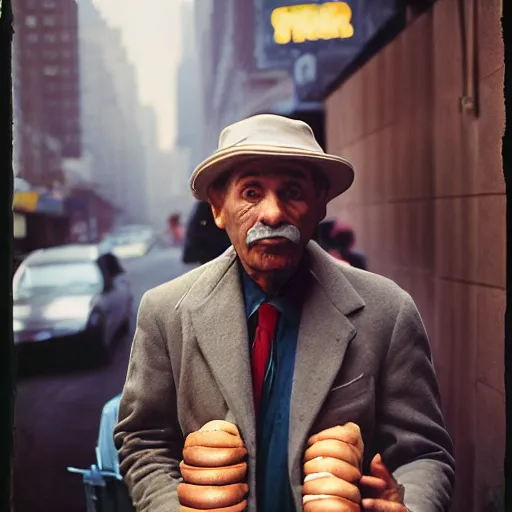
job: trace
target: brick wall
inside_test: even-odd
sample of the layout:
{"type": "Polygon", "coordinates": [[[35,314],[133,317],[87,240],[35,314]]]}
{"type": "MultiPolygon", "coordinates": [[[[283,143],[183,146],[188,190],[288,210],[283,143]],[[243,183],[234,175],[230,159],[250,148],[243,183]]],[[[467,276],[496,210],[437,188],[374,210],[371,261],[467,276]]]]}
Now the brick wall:
{"type": "Polygon", "coordinates": [[[494,489],[502,485],[505,436],[504,385],[505,237],[505,191],[501,159],[501,140],[504,124],[503,79],[504,72],[499,0],[479,0],[477,15],[479,117],[459,109],[459,99],[463,92],[462,44],[457,0],[438,0],[433,9],[411,23],[405,31],[331,95],[326,102],[328,151],[349,158],[356,167],[356,180],[353,188],[330,205],[329,214],[352,224],[356,231],[358,247],[366,252],[371,270],[391,278],[412,294],[418,305],[429,333],[440,383],[446,419],[456,447],[457,467],[457,490],[453,510],[457,512],[483,511],[494,489]]]}

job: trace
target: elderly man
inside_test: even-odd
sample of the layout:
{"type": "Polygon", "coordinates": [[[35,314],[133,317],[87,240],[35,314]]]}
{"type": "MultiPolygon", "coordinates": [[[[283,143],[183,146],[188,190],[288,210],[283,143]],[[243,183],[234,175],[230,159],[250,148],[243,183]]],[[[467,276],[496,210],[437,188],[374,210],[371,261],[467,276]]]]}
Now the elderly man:
{"type": "Polygon", "coordinates": [[[146,293],[141,302],[115,439],[120,454],[121,468],[138,511],[214,510],[264,512],[327,511],[441,512],[449,509],[454,477],[452,446],[440,411],[438,387],[425,330],[412,298],[389,279],[341,264],[310,240],[326,212],[326,203],[350,188],[354,175],[351,165],[341,158],[323,152],[306,123],[272,115],[258,115],[229,126],[221,133],[218,150],[194,171],[190,183],[195,198],[210,201],[216,225],[226,231],[233,246],[217,259],[146,293]]]}

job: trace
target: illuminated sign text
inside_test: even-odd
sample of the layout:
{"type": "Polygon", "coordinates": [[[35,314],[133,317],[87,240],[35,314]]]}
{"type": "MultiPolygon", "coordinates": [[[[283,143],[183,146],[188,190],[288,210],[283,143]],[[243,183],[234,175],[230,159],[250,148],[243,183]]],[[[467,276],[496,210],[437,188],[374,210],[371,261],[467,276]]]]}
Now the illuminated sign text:
{"type": "Polygon", "coordinates": [[[310,41],[351,38],[354,34],[354,29],[351,23],[352,11],[349,5],[344,2],[330,2],[322,4],[303,4],[276,8],[271,15],[271,22],[274,29],[274,40],[277,44],[300,43],[310,41]]]}

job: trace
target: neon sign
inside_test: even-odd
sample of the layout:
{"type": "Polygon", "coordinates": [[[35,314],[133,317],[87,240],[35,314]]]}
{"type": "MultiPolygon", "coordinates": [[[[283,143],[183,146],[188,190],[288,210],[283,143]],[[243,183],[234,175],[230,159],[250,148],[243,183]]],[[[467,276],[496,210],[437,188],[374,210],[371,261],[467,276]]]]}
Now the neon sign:
{"type": "Polygon", "coordinates": [[[271,22],[274,29],[274,40],[277,44],[300,43],[310,41],[351,38],[354,34],[354,29],[351,23],[352,11],[349,5],[344,2],[331,2],[322,4],[305,4],[275,8],[271,15],[271,22]]]}

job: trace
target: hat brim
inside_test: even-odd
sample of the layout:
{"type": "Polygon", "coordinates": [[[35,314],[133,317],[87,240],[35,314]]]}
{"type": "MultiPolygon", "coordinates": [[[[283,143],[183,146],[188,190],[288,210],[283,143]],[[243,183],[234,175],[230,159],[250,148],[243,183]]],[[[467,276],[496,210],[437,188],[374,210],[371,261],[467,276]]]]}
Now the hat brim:
{"type": "Polygon", "coordinates": [[[306,163],[314,167],[326,177],[330,185],[327,197],[328,202],[343,193],[351,186],[354,180],[354,170],[351,164],[343,158],[333,155],[285,147],[275,147],[252,145],[247,145],[242,147],[231,147],[217,152],[202,162],[194,171],[190,180],[190,187],[195,198],[202,201],[208,201],[208,191],[210,186],[224,173],[233,169],[241,163],[255,158],[269,160],[306,163]]]}

